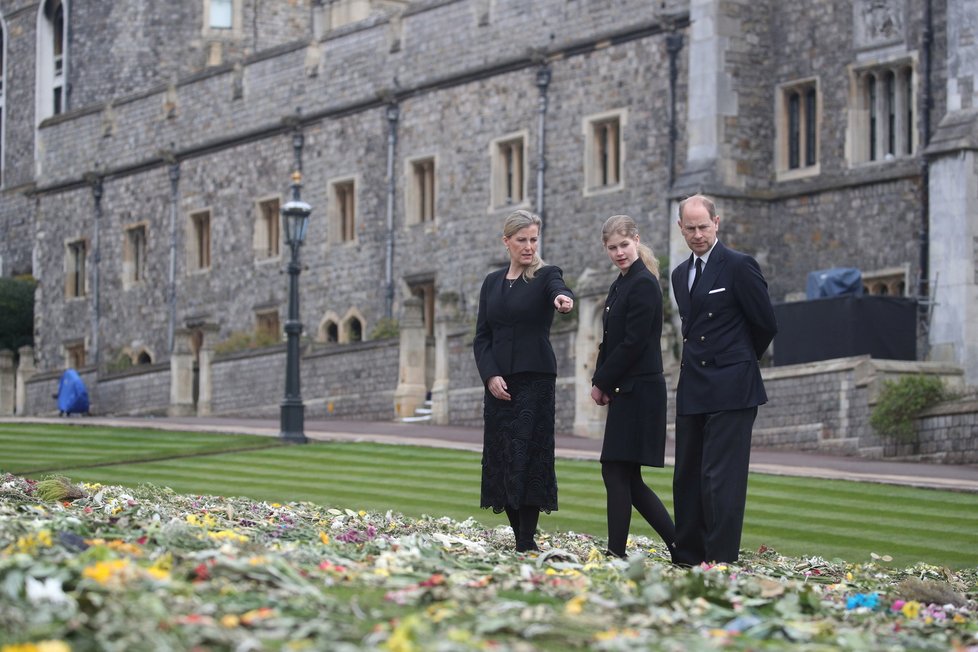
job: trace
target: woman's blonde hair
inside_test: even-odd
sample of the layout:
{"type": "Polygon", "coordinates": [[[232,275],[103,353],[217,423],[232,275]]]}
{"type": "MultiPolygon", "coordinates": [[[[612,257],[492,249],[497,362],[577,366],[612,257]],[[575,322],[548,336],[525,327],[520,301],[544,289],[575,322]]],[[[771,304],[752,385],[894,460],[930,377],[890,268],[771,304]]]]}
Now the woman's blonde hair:
{"type": "MultiPolygon", "coordinates": [[[[536,225],[538,228],[538,233],[542,233],[542,219],[536,214],[529,211],[520,209],[513,212],[506,218],[503,227],[503,235],[508,238],[513,237],[516,233],[525,228],[536,225]]],[[[523,276],[526,281],[534,278],[535,274],[546,264],[536,252],[531,263],[524,268],[523,276]]]]}
{"type": "MultiPolygon", "coordinates": [[[[616,234],[626,238],[634,239],[639,237],[637,226],[632,218],[626,215],[613,215],[606,220],[602,228],[602,243],[606,244],[611,236],[616,234]]],[[[636,244],[638,253],[645,265],[655,277],[659,278],[659,264],[650,247],[640,242],[636,244]]]]}

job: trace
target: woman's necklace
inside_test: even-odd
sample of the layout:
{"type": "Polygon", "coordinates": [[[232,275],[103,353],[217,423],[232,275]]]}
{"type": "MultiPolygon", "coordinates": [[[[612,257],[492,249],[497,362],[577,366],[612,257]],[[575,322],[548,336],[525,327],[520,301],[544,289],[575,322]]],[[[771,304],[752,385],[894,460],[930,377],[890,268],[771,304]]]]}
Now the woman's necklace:
{"type": "Polygon", "coordinates": [[[512,288],[518,280],[522,277],[522,273],[520,273],[514,278],[509,278],[508,275],[505,278],[508,284],[508,288],[512,288]]]}

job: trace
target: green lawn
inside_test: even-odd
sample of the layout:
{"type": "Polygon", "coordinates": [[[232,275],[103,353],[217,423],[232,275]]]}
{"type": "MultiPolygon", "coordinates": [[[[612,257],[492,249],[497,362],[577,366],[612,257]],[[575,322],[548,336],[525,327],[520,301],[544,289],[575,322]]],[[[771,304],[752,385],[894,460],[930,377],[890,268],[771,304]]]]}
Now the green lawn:
{"type": "MultiPolygon", "coordinates": [[[[504,523],[506,517],[479,510],[479,455],[465,451],[358,443],[313,443],[303,446],[281,446],[265,437],[68,426],[0,424],[0,470],[36,477],[54,469],[78,481],[131,485],[146,483],[168,486],[180,493],[239,495],[276,502],[306,500],[321,504],[382,512],[389,509],[411,516],[426,514],[464,519],[470,516],[489,526],[504,523]]],[[[764,544],[786,555],[868,561],[872,553],[893,556],[893,565],[906,566],[920,560],[957,568],[978,566],[978,495],[875,484],[751,474],[743,547],[755,549],[764,544]]],[[[605,536],[604,491],[597,462],[560,460],[557,467],[561,510],[540,519],[543,530],[575,531],[605,536]]],[[[645,471],[645,479],[671,508],[671,468],[645,471]]],[[[634,516],[632,533],[655,536],[638,515],[634,516]]]]}

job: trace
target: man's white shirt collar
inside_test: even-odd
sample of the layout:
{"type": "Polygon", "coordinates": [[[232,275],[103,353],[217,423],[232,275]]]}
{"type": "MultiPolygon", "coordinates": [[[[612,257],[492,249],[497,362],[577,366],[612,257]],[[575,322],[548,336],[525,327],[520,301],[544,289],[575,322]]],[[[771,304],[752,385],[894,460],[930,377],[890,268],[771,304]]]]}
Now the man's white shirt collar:
{"type": "Polygon", "coordinates": [[[689,287],[692,285],[693,277],[695,273],[695,263],[698,258],[702,260],[701,270],[705,268],[708,263],[708,260],[712,252],[719,240],[717,239],[708,251],[701,256],[696,256],[694,253],[692,263],[689,267],[688,279],[687,286],[689,287]]]}

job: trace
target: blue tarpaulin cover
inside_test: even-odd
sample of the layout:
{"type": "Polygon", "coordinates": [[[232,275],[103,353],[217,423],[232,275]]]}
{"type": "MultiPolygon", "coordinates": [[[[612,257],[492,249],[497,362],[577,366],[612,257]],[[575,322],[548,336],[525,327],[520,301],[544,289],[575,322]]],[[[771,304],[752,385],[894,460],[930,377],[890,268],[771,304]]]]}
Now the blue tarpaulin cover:
{"type": "Polygon", "coordinates": [[[806,296],[808,300],[827,297],[833,297],[847,295],[862,296],[863,290],[861,271],[857,268],[832,268],[810,272],[807,277],[806,296]]]}
{"type": "Polygon", "coordinates": [[[65,414],[78,413],[87,414],[90,408],[88,392],[82,379],[74,369],[67,369],[60,378],[57,397],[59,410],[65,414]]]}

